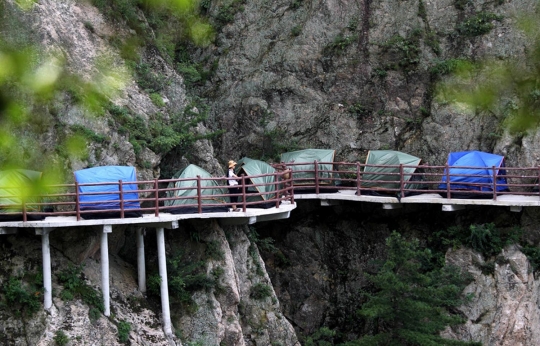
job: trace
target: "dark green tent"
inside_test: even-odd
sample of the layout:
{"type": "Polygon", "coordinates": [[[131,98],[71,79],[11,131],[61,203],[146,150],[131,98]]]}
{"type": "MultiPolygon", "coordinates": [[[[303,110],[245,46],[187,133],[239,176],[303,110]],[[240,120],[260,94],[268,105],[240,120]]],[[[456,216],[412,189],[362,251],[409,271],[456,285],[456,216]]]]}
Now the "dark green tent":
{"type": "MultiPolygon", "coordinates": [[[[197,190],[197,176],[201,177],[201,193],[202,197],[201,202],[203,206],[203,212],[215,212],[228,211],[228,207],[224,205],[212,206],[208,204],[223,204],[227,203],[226,197],[218,196],[229,193],[226,189],[217,187],[221,185],[207,171],[195,165],[191,164],[174,175],[173,179],[184,179],[193,178],[188,180],[179,180],[168,184],[168,189],[176,188],[181,190],[166,191],[166,196],[173,199],[165,201],[164,205],[168,207],[176,207],[178,208],[168,209],[165,211],[175,214],[195,213],[198,211],[197,190]]],[[[222,186],[226,182],[222,182],[222,186]]]]}
{"type": "MultiPolygon", "coordinates": [[[[422,162],[420,158],[404,153],[398,151],[386,150],[370,150],[366,160],[366,165],[386,165],[385,167],[365,166],[362,178],[362,187],[367,187],[393,189],[400,189],[399,165],[418,166],[422,162]]],[[[419,189],[423,186],[417,181],[413,181],[417,176],[411,180],[412,174],[416,171],[417,167],[404,167],[404,181],[408,182],[404,187],[408,189],[419,189]]]]}
{"type": "Polygon", "coordinates": [[[265,162],[245,157],[238,161],[236,171],[235,173],[239,176],[243,174],[251,181],[247,183],[257,184],[258,186],[249,187],[247,193],[268,193],[261,196],[247,196],[247,202],[266,201],[275,198],[275,193],[269,193],[275,191],[275,187],[274,183],[275,179],[274,175],[259,177],[251,177],[254,176],[268,174],[273,174],[276,170],[271,166],[265,162]]]}
{"type": "MultiPolygon", "coordinates": [[[[0,215],[0,219],[6,220],[11,219],[15,220],[20,218],[20,216],[7,213],[18,213],[22,212],[22,204],[26,202],[26,210],[29,212],[37,212],[41,210],[40,206],[34,204],[41,202],[41,197],[37,196],[41,193],[41,183],[42,173],[36,171],[19,169],[0,171],[0,214],[6,215],[0,215]]],[[[33,216],[32,219],[42,219],[42,216],[33,216]]]]}
{"type": "MultiPolygon", "coordinates": [[[[293,170],[294,184],[297,185],[313,185],[314,171],[314,161],[326,163],[324,164],[317,164],[319,173],[319,178],[331,178],[333,174],[327,171],[333,171],[333,165],[335,153],[335,150],[329,149],[303,149],[305,150],[300,150],[281,154],[281,162],[286,164],[291,163],[295,164],[287,167],[293,170]],[[308,172],[299,172],[301,171],[310,171],[308,172]],[[302,163],[301,165],[296,165],[296,164],[302,163]]],[[[330,184],[331,180],[323,181],[319,184],[330,184]]]]}

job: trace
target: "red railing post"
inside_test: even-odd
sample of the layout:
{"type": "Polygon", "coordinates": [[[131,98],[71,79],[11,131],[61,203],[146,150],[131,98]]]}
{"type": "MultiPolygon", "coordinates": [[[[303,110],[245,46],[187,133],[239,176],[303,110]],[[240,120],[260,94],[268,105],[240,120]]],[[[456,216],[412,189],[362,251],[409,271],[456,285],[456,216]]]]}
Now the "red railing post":
{"type": "Polygon", "coordinates": [[[361,173],[360,164],[358,161],[356,164],[356,174],[357,182],[356,180],[357,190],[356,195],[361,196],[361,173]]]}
{"type": "MultiPolygon", "coordinates": [[[[274,180],[273,178],[274,184],[274,190],[276,191],[275,195],[276,203],[276,208],[279,208],[280,200],[280,183],[282,174],[279,172],[275,171],[274,174],[274,180]]],[[[285,187],[285,184],[283,184],[283,187],[285,187]]]]}
{"type": "Polygon", "coordinates": [[[318,167],[317,160],[315,160],[314,163],[315,182],[315,190],[316,194],[319,194],[319,180],[318,167]]]}
{"type": "Polygon", "coordinates": [[[400,196],[403,197],[404,197],[404,173],[403,164],[400,164],[399,168],[400,172],[400,196]]]}
{"type": "Polygon", "coordinates": [[[451,198],[450,187],[450,175],[448,163],[445,164],[446,180],[447,198],[449,199],[451,198]]]}
{"type": "Polygon", "coordinates": [[[123,187],[122,180],[119,180],[119,188],[120,206],[120,214],[121,218],[124,218],[124,202],[123,187]]]}
{"type": "Polygon", "coordinates": [[[539,198],[540,196],[540,164],[538,167],[537,182],[538,186],[539,198]]]}
{"type": "Polygon", "coordinates": [[[201,181],[201,176],[197,175],[197,195],[198,209],[198,213],[201,214],[202,212],[202,200],[201,181]]]}
{"type": "Polygon", "coordinates": [[[246,179],[244,174],[241,175],[242,193],[242,206],[243,212],[246,212],[246,207],[247,209],[246,202],[247,198],[246,197],[246,179]]]}
{"type": "Polygon", "coordinates": [[[75,193],[76,197],[75,204],[76,220],[79,221],[80,221],[81,216],[80,215],[80,200],[79,185],[77,181],[75,181],[75,193]]]}
{"type": "Polygon", "coordinates": [[[493,200],[497,201],[497,179],[496,170],[495,166],[492,166],[493,182],[493,200]]]}
{"type": "Polygon", "coordinates": [[[155,203],[155,216],[158,217],[159,215],[159,192],[158,183],[158,179],[156,178],[154,183],[155,203]]]}
{"type": "Polygon", "coordinates": [[[294,204],[294,184],[293,175],[293,171],[291,168],[289,174],[289,179],[290,181],[288,182],[289,186],[289,191],[291,198],[291,204],[294,204]]]}

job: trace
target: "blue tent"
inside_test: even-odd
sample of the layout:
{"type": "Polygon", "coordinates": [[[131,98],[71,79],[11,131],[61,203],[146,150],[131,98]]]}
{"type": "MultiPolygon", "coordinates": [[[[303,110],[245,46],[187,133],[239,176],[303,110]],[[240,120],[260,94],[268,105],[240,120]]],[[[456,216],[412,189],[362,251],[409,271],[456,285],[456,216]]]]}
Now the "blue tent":
{"type": "MultiPolygon", "coordinates": [[[[108,183],[112,184],[94,185],[90,186],[84,185],[79,185],[78,189],[79,193],[80,211],[101,210],[109,210],[120,209],[120,198],[119,181],[122,180],[122,192],[124,203],[124,209],[139,209],[140,205],[137,192],[138,188],[136,181],[137,181],[135,168],[126,166],[102,166],[76,171],[74,172],[76,183],[81,184],[108,183]]],[[[128,216],[140,216],[140,213],[136,214],[125,215],[128,216]]],[[[87,218],[88,214],[83,214],[83,217],[87,218]]]]}
{"type": "MultiPolygon", "coordinates": [[[[457,190],[488,191],[493,191],[493,167],[495,167],[496,185],[497,183],[496,191],[508,191],[507,182],[505,177],[506,173],[504,169],[504,157],[499,155],[477,151],[451,152],[448,157],[449,175],[450,173],[450,190],[457,190]],[[469,168],[459,168],[461,167],[471,167],[469,168]]],[[[445,169],[439,189],[447,189],[447,172],[445,169]]]]}

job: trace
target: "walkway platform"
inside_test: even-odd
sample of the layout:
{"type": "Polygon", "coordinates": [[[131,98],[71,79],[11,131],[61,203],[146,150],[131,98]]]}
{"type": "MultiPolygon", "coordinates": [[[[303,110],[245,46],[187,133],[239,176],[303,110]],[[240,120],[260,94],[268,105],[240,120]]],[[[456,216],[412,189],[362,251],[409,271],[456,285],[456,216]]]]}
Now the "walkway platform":
{"type": "Polygon", "coordinates": [[[198,219],[217,219],[220,224],[225,225],[232,225],[253,224],[259,222],[289,218],[290,212],[296,208],[296,204],[292,204],[285,200],[278,208],[274,207],[266,209],[258,208],[247,208],[245,212],[240,211],[234,212],[222,212],[183,214],[160,213],[158,217],[151,214],[145,214],[141,217],[135,218],[84,219],[79,220],[74,216],[53,216],[47,217],[43,220],[29,221],[10,221],[0,222],[0,234],[10,234],[15,232],[19,228],[51,229],[62,228],[71,228],[89,226],[98,226],[131,225],[143,227],[157,228],[161,227],[169,229],[174,229],[178,228],[178,222],[183,220],[198,219]]]}
{"type": "Polygon", "coordinates": [[[464,209],[467,206],[497,206],[510,207],[511,211],[519,212],[524,207],[540,207],[540,197],[536,196],[514,195],[508,194],[497,196],[497,200],[489,199],[467,198],[463,199],[457,198],[443,198],[440,194],[428,193],[405,197],[398,199],[398,197],[365,195],[357,196],[354,190],[341,190],[335,193],[303,194],[295,194],[295,200],[309,200],[316,199],[321,200],[321,205],[325,206],[334,205],[340,201],[349,201],[375,203],[382,204],[383,209],[395,209],[400,208],[406,204],[437,204],[441,205],[443,211],[452,211],[464,209]]]}

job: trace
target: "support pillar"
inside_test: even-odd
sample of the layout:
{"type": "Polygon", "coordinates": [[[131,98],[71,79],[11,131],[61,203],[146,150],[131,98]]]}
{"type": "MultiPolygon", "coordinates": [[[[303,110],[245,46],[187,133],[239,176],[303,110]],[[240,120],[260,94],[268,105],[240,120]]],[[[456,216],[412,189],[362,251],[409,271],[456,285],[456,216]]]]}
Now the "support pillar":
{"type": "Polygon", "coordinates": [[[52,291],[51,268],[51,262],[50,249],[49,234],[51,230],[50,228],[44,228],[42,229],[36,229],[36,234],[41,234],[42,238],[42,250],[43,272],[43,283],[44,293],[43,291],[44,299],[44,310],[49,311],[52,306],[52,291]]]}
{"type": "Polygon", "coordinates": [[[108,233],[112,233],[112,225],[104,225],[101,235],[101,274],[102,288],[104,311],[104,315],[108,317],[110,316],[110,301],[109,278],[109,264],[108,241],[108,233]]]}
{"type": "Polygon", "coordinates": [[[136,232],[137,242],[137,257],[138,279],[139,292],[146,292],[146,284],[145,261],[144,238],[144,236],[142,228],[137,228],[136,232]]]}
{"type": "Polygon", "coordinates": [[[161,280],[160,287],[162,310],[163,325],[163,329],[166,335],[171,335],[172,333],[170,313],[169,300],[168,286],[166,264],[165,244],[164,237],[164,228],[157,228],[156,230],[158,253],[159,273],[161,280]]]}

